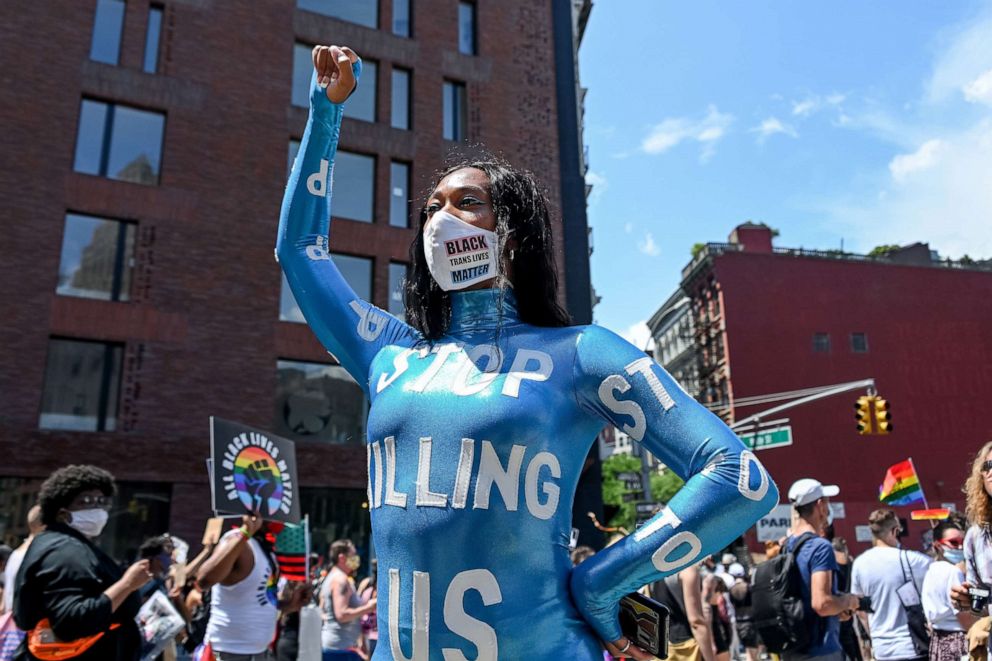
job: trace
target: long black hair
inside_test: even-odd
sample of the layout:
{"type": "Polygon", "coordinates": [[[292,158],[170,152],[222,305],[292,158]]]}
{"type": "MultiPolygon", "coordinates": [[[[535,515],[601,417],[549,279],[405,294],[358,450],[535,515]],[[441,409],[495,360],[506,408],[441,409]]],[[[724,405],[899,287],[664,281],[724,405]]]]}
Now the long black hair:
{"type": "Polygon", "coordinates": [[[571,325],[570,317],[558,302],[558,277],[548,201],[531,172],[517,170],[499,158],[488,156],[482,158],[462,160],[437,173],[431,188],[419,213],[418,231],[410,249],[411,270],[404,289],[407,322],[419,331],[427,341],[432,341],[444,336],[450,323],[451,313],[450,294],[439,287],[429,271],[424,252],[423,228],[427,220],[426,202],[441,181],[455,171],[466,168],[475,168],[485,173],[489,181],[488,189],[495,216],[499,250],[497,257],[497,294],[500,311],[508,282],[504,264],[512,261],[514,292],[521,321],[534,326],[557,327],[571,325]],[[511,254],[509,244],[511,238],[516,241],[511,254]]]}

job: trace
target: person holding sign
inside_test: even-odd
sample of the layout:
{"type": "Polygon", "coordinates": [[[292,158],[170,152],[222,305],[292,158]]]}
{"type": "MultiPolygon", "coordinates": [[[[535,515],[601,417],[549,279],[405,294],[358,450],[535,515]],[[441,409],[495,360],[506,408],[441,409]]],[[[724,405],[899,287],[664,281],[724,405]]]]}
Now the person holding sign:
{"type": "Polygon", "coordinates": [[[225,533],[209,558],[202,564],[197,573],[197,584],[201,591],[211,590],[211,605],[206,637],[216,661],[267,661],[271,659],[268,649],[275,635],[279,604],[277,597],[278,567],[270,545],[264,537],[264,520],[255,514],[247,514],[242,517],[243,526],[225,533]]]}
{"type": "Polygon", "coordinates": [[[778,492],[768,473],[727,426],[690,397],[641,350],[598,326],[572,326],[560,305],[549,205],[533,177],[493,158],[468,161],[442,171],[421,209],[405,294],[407,323],[359,299],[335,266],[329,251],[333,164],[341,130],[343,105],[360,78],[361,61],[349,48],[319,46],[314,49],[309,118],[282,205],[276,255],[311,329],[368,395],[368,498],[379,567],[379,618],[381,638],[373,659],[602,659],[601,639],[614,655],[643,660],[651,657],[622,634],[618,616],[620,598],[727,545],[778,502],[778,492]],[[569,552],[573,497],[586,456],[604,424],[620,426],[688,482],[664,510],[628,537],[572,569],[569,552]]]}

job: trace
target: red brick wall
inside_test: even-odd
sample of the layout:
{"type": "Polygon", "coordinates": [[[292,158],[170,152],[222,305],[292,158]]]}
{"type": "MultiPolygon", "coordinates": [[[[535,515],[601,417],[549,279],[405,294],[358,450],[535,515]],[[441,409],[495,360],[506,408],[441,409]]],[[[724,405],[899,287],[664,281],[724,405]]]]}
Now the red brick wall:
{"type": "MultiPolygon", "coordinates": [[[[374,303],[387,306],[389,260],[406,261],[413,230],[392,228],[388,222],[390,158],[412,162],[412,196],[418,200],[452,144],[441,139],[442,81],[446,78],[467,82],[471,138],[541,176],[554,205],[559,206],[558,154],[550,7],[523,0],[478,3],[478,57],[457,52],[457,5],[451,0],[416,0],[412,40],[391,35],[391,2],[380,0],[380,31],[297,10],[292,0],[243,3],[166,0],[158,74],[141,72],[148,4],[128,3],[118,67],[88,60],[95,2],[75,0],[48,3],[14,0],[0,4],[0,60],[6,62],[0,106],[0,190],[4,230],[0,244],[0,394],[0,476],[43,476],[62,464],[87,461],[105,466],[121,479],[174,482],[173,530],[197,541],[208,494],[203,460],[208,454],[208,416],[216,415],[267,428],[273,418],[276,358],[327,361],[327,355],[305,326],[279,322],[280,273],[273,256],[278,213],[285,182],[287,143],[302,134],[307,113],[290,105],[293,42],[347,44],[379,64],[376,124],[344,120],[342,148],[377,155],[374,224],[335,220],[331,249],[374,258],[374,303]],[[125,342],[120,432],[90,433],[38,430],[38,418],[48,341],[51,335],[125,342]],[[72,172],[80,100],[84,95],[166,112],[160,186],[142,186],[72,172]],[[137,221],[139,226],[133,302],[113,303],[54,295],[66,210],[137,221]],[[391,65],[413,70],[412,132],[389,128],[391,65]]],[[[299,444],[301,484],[364,488],[365,448],[299,444]]]]}
{"type": "MultiPolygon", "coordinates": [[[[836,523],[838,533],[854,543],[854,525],[865,524],[869,511],[878,507],[877,490],[888,466],[912,456],[931,507],[954,501],[963,510],[961,487],[974,452],[992,436],[986,404],[992,397],[992,273],[774,255],[729,253],[716,257],[714,271],[724,298],[730,373],[736,398],[874,378],[880,395],[890,402],[895,431],[887,436],[860,436],[855,429],[853,401],[865,391],[842,394],[772,416],[791,418],[795,445],[759,452],[784,495],[794,479],[810,477],[841,486],[838,502],[846,503],[847,518],[836,523]],[[830,333],[831,353],[813,353],[812,340],[815,332],[830,333]],[[850,333],[867,333],[868,353],[851,352],[850,333]]],[[[735,409],[737,420],[775,405],[735,409]]],[[[913,545],[927,523],[911,524],[913,545]]],[[[906,519],[913,507],[896,508],[906,519]]]]}

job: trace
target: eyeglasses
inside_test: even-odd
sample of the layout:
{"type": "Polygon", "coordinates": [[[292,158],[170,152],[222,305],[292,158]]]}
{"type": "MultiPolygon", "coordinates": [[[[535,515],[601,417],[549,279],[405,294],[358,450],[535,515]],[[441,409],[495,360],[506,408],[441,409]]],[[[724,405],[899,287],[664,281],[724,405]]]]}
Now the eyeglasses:
{"type": "Polygon", "coordinates": [[[981,464],[980,469],[981,472],[986,473],[992,470],[992,460],[986,460],[981,464]]]}
{"type": "Polygon", "coordinates": [[[113,498],[109,496],[80,495],[75,498],[72,505],[81,509],[100,508],[108,510],[113,506],[113,498]]]}

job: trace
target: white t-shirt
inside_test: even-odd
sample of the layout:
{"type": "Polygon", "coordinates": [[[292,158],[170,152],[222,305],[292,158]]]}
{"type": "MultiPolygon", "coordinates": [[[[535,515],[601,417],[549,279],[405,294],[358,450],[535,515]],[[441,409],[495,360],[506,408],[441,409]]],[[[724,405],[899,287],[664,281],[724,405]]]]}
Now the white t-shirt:
{"type": "MultiPolygon", "coordinates": [[[[248,543],[253,555],[253,567],[248,576],[238,583],[228,586],[217,583],[211,589],[211,607],[206,636],[214,650],[234,654],[262,654],[268,647],[276,634],[277,610],[277,581],[273,575],[274,558],[270,559],[257,540],[251,538],[248,543]]],[[[242,534],[237,531],[230,531],[225,537],[242,534]]]]}
{"type": "Polygon", "coordinates": [[[870,635],[875,658],[880,660],[913,658],[917,656],[908,628],[906,613],[896,591],[905,584],[899,556],[902,552],[905,559],[902,564],[911,573],[915,589],[905,588],[914,598],[918,590],[922,595],[922,584],[931,562],[929,557],[914,551],[904,551],[890,547],[875,547],[855,558],[852,571],[852,593],[870,596],[874,613],[869,614],[870,635]]]}
{"type": "Polygon", "coordinates": [[[22,546],[13,551],[9,557],[4,572],[3,601],[3,607],[0,612],[11,612],[13,608],[13,604],[15,592],[15,579],[26,553],[26,547],[22,546]]]}
{"type": "Polygon", "coordinates": [[[964,582],[964,573],[954,565],[946,561],[932,562],[923,582],[922,597],[922,603],[927,619],[933,628],[940,631],[965,631],[958,621],[950,599],[950,590],[952,586],[958,585],[964,582]]]}

